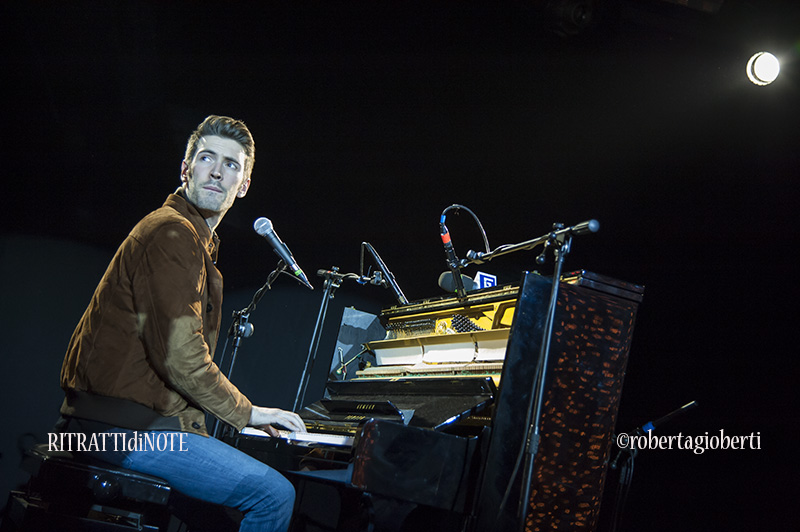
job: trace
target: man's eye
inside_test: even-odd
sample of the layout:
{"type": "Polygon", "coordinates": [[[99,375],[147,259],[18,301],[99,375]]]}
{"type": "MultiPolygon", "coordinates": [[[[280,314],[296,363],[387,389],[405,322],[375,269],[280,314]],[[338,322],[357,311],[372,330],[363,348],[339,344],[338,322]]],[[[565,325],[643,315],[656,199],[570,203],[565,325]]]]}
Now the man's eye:
{"type": "Polygon", "coordinates": [[[239,166],[237,163],[236,163],[231,162],[227,164],[228,168],[235,170],[238,170],[239,166]]]}
{"type": "Polygon", "coordinates": [[[205,162],[209,162],[213,159],[210,156],[206,155],[201,155],[200,158],[201,161],[205,162]]]}

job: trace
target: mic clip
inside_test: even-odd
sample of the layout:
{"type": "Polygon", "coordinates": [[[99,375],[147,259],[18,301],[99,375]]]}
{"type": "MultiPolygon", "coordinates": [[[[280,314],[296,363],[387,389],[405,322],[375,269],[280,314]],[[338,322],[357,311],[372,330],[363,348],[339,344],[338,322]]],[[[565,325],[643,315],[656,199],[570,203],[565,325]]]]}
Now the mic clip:
{"type": "Polygon", "coordinates": [[[243,311],[237,311],[233,313],[233,320],[228,331],[228,335],[236,339],[247,338],[251,337],[254,333],[254,325],[249,322],[249,312],[245,310],[243,311]]]}
{"type": "Polygon", "coordinates": [[[544,242],[542,251],[535,259],[536,264],[542,266],[546,261],[546,256],[548,249],[552,246],[559,246],[560,248],[561,242],[557,232],[563,229],[566,226],[562,223],[553,223],[553,231],[548,235],[548,239],[544,242]]]}
{"type": "Polygon", "coordinates": [[[370,284],[383,287],[383,288],[387,288],[389,283],[385,280],[381,271],[375,271],[371,280],[370,279],[370,284]]]}
{"type": "Polygon", "coordinates": [[[466,254],[466,259],[462,259],[461,264],[461,268],[467,265],[471,262],[475,264],[482,264],[486,262],[483,259],[486,254],[485,252],[477,252],[473,250],[468,250],[466,254]]]}
{"type": "Polygon", "coordinates": [[[241,323],[237,325],[236,330],[236,336],[239,336],[243,338],[248,338],[252,336],[254,332],[254,325],[249,322],[245,323],[241,323]]]}
{"type": "Polygon", "coordinates": [[[335,266],[330,270],[319,269],[317,272],[317,275],[324,278],[328,280],[333,279],[341,280],[345,278],[351,274],[343,274],[338,272],[339,268],[335,266]]]}
{"type": "Polygon", "coordinates": [[[379,286],[384,288],[388,288],[389,284],[383,276],[382,272],[376,270],[371,276],[367,276],[361,275],[356,278],[356,282],[362,285],[370,284],[375,286],[379,286]]]}

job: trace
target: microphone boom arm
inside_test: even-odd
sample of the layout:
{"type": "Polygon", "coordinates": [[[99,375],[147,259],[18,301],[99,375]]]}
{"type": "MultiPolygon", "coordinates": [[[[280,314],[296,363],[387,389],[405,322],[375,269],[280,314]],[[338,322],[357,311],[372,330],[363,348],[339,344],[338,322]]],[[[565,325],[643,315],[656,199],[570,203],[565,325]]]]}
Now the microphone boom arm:
{"type": "Polygon", "coordinates": [[[557,229],[547,234],[540,237],[515,244],[504,244],[489,252],[475,252],[471,250],[467,253],[467,258],[461,259],[460,264],[461,267],[471,264],[481,264],[489,261],[497,257],[518,251],[526,250],[530,250],[540,245],[546,245],[550,242],[557,241],[562,243],[570,236],[577,236],[599,231],[599,222],[593,219],[573,226],[557,229]]]}

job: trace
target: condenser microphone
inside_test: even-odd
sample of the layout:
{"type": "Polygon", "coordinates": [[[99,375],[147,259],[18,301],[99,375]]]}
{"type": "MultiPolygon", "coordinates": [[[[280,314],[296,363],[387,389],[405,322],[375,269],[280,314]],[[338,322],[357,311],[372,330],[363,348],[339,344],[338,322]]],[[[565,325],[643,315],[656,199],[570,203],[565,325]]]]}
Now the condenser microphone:
{"type": "Polygon", "coordinates": [[[443,221],[444,215],[440,224],[440,235],[443,243],[448,265],[452,275],[455,291],[459,297],[464,297],[466,291],[462,279],[459,262],[453,246],[449,232],[449,231],[443,221]]]}
{"type": "Polygon", "coordinates": [[[308,288],[313,289],[307,277],[296,262],[285,243],[283,243],[274,230],[272,222],[267,217],[260,217],[254,223],[254,230],[261,236],[268,240],[275,252],[286,265],[291,272],[308,288]]]}

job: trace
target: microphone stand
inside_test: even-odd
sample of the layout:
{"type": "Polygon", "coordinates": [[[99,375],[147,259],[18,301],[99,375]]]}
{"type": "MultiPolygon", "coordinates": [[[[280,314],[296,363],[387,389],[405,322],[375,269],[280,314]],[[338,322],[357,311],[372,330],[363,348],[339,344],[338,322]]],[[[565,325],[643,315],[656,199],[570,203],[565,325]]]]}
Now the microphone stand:
{"type": "Polygon", "coordinates": [[[319,343],[322,336],[322,328],[325,323],[325,317],[328,311],[328,305],[338,287],[342,286],[342,280],[351,279],[360,284],[370,284],[379,285],[385,288],[391,288],[401,305],[407,305],[408,301],[398,285],[389,269],[369,242],[361,242],[361,276],[354,273],[339,273],[339,268],[335,266],[328,270],[317,270],[317,275],[325,278],[325,287],[322,293],[322,298],[317,316],[317,321],[314,325],[314,332],[311,337],[311,343],[308,347],[308,353],[303,371],[292,408],[292,412],[297,412],[303,405],[311,376],[319,349],[319,343]],[[365,247],[378,265],[378,270],[370,277],[364,276],[364,251],[365,247]]]}
{"type": "MultiPolygon", "coordinates": [[[[271,289],[272,284],[279,274],[285,271],[287,267],[286,263],[281,259],[278,263],[277,267],[269,275],[265,283],[254,295],[251,301],[247,307],[241,310],[233,312],[233,320],[228,331],[228,337],[233,339],[232,344],[231,363],[224,374],[230,381],[234,367],[240,344],[242,338],[247,338],[253,335],[254,329],[253,324],[249,322],[250,313],[254,310],[267,290],[271,289]]],[[[218,419],[214,418],[214,422],[213,437],[218,438],[221,425],[218,419]]],[[[225,357],[225,351],[224,349],[218,366],[222,368],[225,357]]]]}
{"type": "Polygon", "coordinates": [[[326,279],[324,283],[324,289],[320,306],[305,364],[292,410],[296,412],[302,407],[318,350],[322,329],[330,300],[333,299],[335,290],[340,287],[343,279],[353,277],[359,277],[354,274],[342,274],[338,273],[338,267],[332,267],[331,271],[318,270],[318,274],[326,279]]]}
{"type": "Polygon", "coordinates": [[[369,243],[363,242],[362,247],[362,275],[351,273],[339,274],[339,267],[334,267],[330,270],[318,270],[317,275],[325,278],[324,289],[321,303],[303,371],[292,410],[296,413],[303,405],[308,385],[312,373],[318,350],[328,306],[331,299],[333,299],[335,290],[340,287],[344,279],[354,280],[360,284],[370,284],[379,285],[392,289],[401,304],[407,304],[405,297],[395,281],[394,277],[369,243]],[[363,275],[363,252],[364,246],[368,249],[378,264],[379,268],[370,278],[363,275]]]}
{"type": "Polygon", "coordinates": [[[551,240],[556,239],[561,241],[565,238],[573,235],[578,236],[599,231],[599,222],[593,219],[570,227],[564,227],[563,224],[554,224],[554,231],[547,235],[530,240],[515,244],[506,244],[499,246],[494,250],[487,252],[476,252],[470,249],[467,253],[467,258],[460,260],[460,266],[463,267],[469,264],[481,264],[489,261],[496,257],[517,251],[532,249],[539,245],[546,245],[545,250],[537,258],[537,263],[542,264],[544,261],[544,253],[549,245],[552,245],[551,240]]]}
{"type": "MultiPolygon", "coordinates": [[[[540,436],[539,430],[546,383],[550,349],[551,345],[561,276],[565,259],[570,250],[573,236],[596,232],[599,228],[599,223],[594,219],[569,227],[559,223],[553,224],[553,231],[546,235],[517,244],[502,245],[492,251],[482,252],[468,251],[467,258],[460,261],[462,267],[471,263],[479,264],[491,260],[496,257],[516,251],[532,249],[540,244],[545,247],[536,260],[537,264],[544,264],[545,254],[550,247],[554,247],[555,263],[551,291],[544,328],[544,333],[525,420],[527,425],[522,452],[524,459],[522,484],[517,509],[517,515],[519,530],[524,530],[528,503],[530,496],[535,457],[538,451],[540,436]]],[[[517,473],[515,469],[500,507],[504,507],[512,484],[517,473]]]]}
{"type": "MultiPolygon", "coordinates": [[[[530,496],[534,462],[538,450],[540,439],[539,428],[543,404],[549,356],[558,298],[560,279],[564,261],[570,250],[572,238],[572,232],[562,233],[555,231],[544,237],[545,251],[539,256],[542,260],[536,262],[543,262],[543,256],[548,246],[555,246],[555,265],[547,314],[545,323],[543,340],[540,348],[539,359],[528,406],[528,424],[524,443],[525,460],[523,468],[522,489],[518,505],[519,530],[524,531],[528,503],[530,496]]],[[[554,224],[554,229],[559,230],[563,228],[563,224],[554,224]]]]}
{"type": "MultiPolygon", "coordinates": [[[[631,438],[629,446],[624,448],[618,447],[617,455],[610,464],[610,469],[616,470],[621,456],[626,455],[620,468],[619,479],[615,496],[615,500],[611,516],[610,532],[615,532],[621,520],[622,514],[632,481],[634,466],[634,461],[639,451],[635,446],[631,438]]],[[[653,431],[659,426],[679,415],[683,414],[696,407],[698,403],[692,400],[691,402],[671,412],[655,421],[651,421],[639,427],[628,433],[629,436],[643,436],[653,431]]]]}

